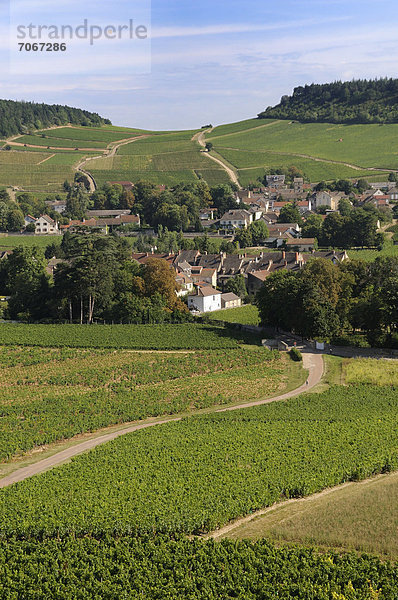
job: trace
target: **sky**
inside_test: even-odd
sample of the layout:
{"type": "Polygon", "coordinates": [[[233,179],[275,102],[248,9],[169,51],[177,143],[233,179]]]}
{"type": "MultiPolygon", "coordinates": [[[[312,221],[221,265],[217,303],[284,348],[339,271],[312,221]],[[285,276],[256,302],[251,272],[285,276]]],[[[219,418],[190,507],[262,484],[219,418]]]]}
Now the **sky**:
{"type": "Polygon", "coordinates": [[[90,0],[0,0],[0,98],[64,104],[96,112],[111,119],[114,124],[151,129],[190,129],[253,118],[268,106],[278,103],[281,95],[290,94],[295,86],[356,78],[398,77],[398,37],[396,33],[396,0],[195,0],[114,0],[104,3],[90,0]],[[119,27],[133,20],[133,39],[98,39],[91,45],[88,39],[66,39],[67,51],[54,53],[18,51],[18,43],[36,41],[31,39],[17,39],[17,26],[35,24],[78,27],[86,18],[90,25],[119,27]],[[146,39],[134,37],[137,25],[147,28],[146,39]]]}

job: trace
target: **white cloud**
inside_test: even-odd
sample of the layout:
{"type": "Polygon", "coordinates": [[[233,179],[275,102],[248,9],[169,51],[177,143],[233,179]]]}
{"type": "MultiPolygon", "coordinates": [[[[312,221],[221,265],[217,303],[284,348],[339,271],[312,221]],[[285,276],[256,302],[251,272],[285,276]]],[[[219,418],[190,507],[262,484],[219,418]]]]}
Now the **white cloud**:
{"type": "Polygon", "coordinates": [[[280,23],[256,24],[223,24],[206,26],[184,27],[152,27],[151,39],[186,37],[213,35],[248,33],[275,31],[286,29],[316,26],[338,22],[349,21],[350,17],[340,16],[342,17],[316,19],[312,19],[278,22],[280,23]]]}

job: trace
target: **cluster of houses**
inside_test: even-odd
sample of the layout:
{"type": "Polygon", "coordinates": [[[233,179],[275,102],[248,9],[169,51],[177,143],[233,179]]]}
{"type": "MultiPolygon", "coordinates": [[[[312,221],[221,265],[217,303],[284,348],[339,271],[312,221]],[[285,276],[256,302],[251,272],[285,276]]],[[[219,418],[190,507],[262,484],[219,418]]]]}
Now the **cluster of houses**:
{"type": "MultiPolygon", "coordinates": [[[[70,220],[68,224],[64,225],[60,225],[56,220],[45,214],[37,218],[28,215],[24,217],[25,227],[32,224],[36,225],[34,233],[37,235],[53,235],[62,234],[67,231],[74,232],[81,231],[82,228],[98,232],[106,235],[115,227],[122,225],[135,225],[140,228],[140,217],[135,215],[131,215],[129,210],[95,210],[87,212],[87,218],[82,220],[70,220]]],[[[55,204],[61,204],[58,200],[55,204]]]]}
{"type": "MultiPolygon", "coordinates": [[[[241,208],[227,211],[219,220],[215,218],[216,210],[211,208],[202,210],[200,214],[201,223],[204,229],[217,230],[220,234],[232,236],[239,230],[246,229],[255,221],[262,220],[266,223],[269,233],[269,238],[264,241],[264,245],[277,248],[283,246],[289,249],[297,248],[303,251],[308,251],[314,248],[315,239],[300,239],[300,231],[297,224],[285,223],[278,223],[282,208],[294,201],[299,213],[304,219],[321,207],[325,215],[338,210],[340,200],[349,198],[342,192],[335,192],[327,190],[315,191],[314,185],[305,183],[303,178],[295,178],[292,187],[285,186],[285,175],[269,175],[267,179],[267,187],[250,190],[240,190],[236,192],[236,201],[245,206],[241,208]]],[[[394,182],[379,182],[372,184],[370,189],[356,196],[356,205],[361,206],[369,203],[378,208],[388,207],[390,203],[398,200],[398,189],[394,182]]]]}
{"type": "Polygon", "coordinates": [[[336,264],[349,258],[345,251],[329,251],[305,253],[299,252],[277,251],[263,252],[255,256],[244,254],[227,254],[222,252],[218,254],[202,254],[196,250],[182,250],[176,254],[136,253],[131,257],[140,264],[145,264],[150,258],[154,258],[166,261],[175,271],[176,281],[179,287],[178,296],[186,296],[190,310],[200,313],[241,306],[242,299],[234,293],[220,291],[225,289],[227,281],[239,275],[243,275],[246,285],[247,296],[255,296],[265,280],[270,274],[282,270],[298,271],[312,258],[327,258],[336,264]]]}

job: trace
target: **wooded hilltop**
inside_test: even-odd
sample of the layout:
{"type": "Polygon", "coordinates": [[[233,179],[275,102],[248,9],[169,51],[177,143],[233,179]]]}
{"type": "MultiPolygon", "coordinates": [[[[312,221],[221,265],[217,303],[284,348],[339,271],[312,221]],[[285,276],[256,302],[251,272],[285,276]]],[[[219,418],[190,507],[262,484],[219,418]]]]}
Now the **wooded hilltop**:
{"type": "Polygon", "coordinates": [[[44,129],[53,126],[58,126],[70,124],[84,126],[101,126],[112,122],[108,119],[104,119],[96,113],[92,113],[88,111],[63,105],[50,105],[42,103],[27,102],[23,101],[0,100],[0,135],[6,137],[19,134],[26,133],[33,130],[44,129]]]}
{"type": "Polygon", "coordinates": [[[291,96],[286,95],[282,96],[280,103],[273,107],[269,107],[258,115],[259,118],[291,119],[303,122],[358,123],[398,123],[398,79],[388,78],[370,80],[355,80],[347,82],[338,81],[326,84],[314,84],[296,87],[291,96]]]}

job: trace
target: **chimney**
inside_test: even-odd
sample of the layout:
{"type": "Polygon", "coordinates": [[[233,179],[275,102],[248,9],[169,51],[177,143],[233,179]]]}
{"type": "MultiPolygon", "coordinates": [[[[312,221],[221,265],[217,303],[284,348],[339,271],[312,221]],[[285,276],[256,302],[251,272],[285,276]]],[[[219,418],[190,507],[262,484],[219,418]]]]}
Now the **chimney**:
{"type": "Polygon", "coordinates": [[[286,253],[283,249],[282,254],[282,260],[285,260],[286,258],[286,253]]]}
{"type": "Polygon", "coordinates": [[[299,254],[297,251],[295,254],[295,261],[297,265],[299,262],[299,254]]]}
{"type": "Polygon", "coordinates": [[[284,260],[284,266],[286,267],[288,264],[287,260],[284,260]]]}

